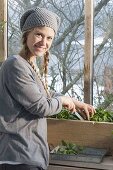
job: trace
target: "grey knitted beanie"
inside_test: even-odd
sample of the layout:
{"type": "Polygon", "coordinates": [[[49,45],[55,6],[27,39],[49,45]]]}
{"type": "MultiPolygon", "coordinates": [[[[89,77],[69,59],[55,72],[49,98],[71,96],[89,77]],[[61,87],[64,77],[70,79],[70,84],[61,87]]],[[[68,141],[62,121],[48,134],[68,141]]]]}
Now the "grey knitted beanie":
{"type": "Polygon", "coordinates": [[[60,24],[60,19],[58,15],[44,8],[37,7],[34,9],[30,9],[25,12],[22,16],[20,20],[20,28],[22,32],[26,31],[32,28],[38,27],[45,26],[52,28],[55,32],[56,34],[60,24]]]}

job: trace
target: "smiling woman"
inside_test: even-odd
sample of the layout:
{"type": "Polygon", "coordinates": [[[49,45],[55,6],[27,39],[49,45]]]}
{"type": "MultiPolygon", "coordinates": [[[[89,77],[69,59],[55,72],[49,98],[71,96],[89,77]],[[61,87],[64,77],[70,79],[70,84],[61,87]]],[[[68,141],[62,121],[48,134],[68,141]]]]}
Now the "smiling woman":
{"type": "Polygon", "coordinates": [[[47,140],[47,126],[46,117],[59,113],[62,109],[62,107],[67,108],[69,111],[74,112],[78,109],[81,113],[84,109],[84,114],[87,116],[88,120],[90,116],[94,114],[95,110],[92,106],[78,101],[73,98],[59,94],[48,89],[47,76],[47,71],[49,59],[49,50],[52,44],[54,37],[57,32],[60,22],[60,18],[54,13],[44,8],[35,7],[36,8],[28,10],[23,14],[20,20],[20,28],[22,32],[23,47],[18,55],[13,55],[6,60],[3,64],[0,71],[0,125],[0,164],[2,164],[0,170],[4,169],[7,170],[38,170],[47,169],[49,162],[49,150],[47,140]],[[39,70],[36,64],[36,57],[44,57],[43,69],[44,81],[40,74],[39,70]]]}

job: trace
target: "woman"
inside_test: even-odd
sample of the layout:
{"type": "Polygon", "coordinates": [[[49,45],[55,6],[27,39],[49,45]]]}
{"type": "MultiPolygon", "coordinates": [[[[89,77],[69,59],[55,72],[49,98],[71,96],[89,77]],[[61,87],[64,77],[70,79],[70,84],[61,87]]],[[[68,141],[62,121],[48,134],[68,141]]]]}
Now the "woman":
{"type": "Polygon", "coordinates": [[[19,54],[9,57],[2,65],[0,72],[0,133],[0,170],[4,168],[7,170],[29,170],[39,170],[43,169],[46,170],[48,165],[49,159],[49,151],[47,141],[47,128],[46,117],[59,113],[64,106],[69,110],[73,112],[78,111],[78,110],[82,112],[84,109],[84,113],[88,118],[96,112],[92,106],[78,101],[73,98],[57,94],[48,90],[47,81],[47,71],[49,56],[49,50],[53,41],[54,37],[57,32],[60,22],[59,17],[54,13],[46,9],[37,7],[37,8],[26,11],[22,16],[20,20],[20,26],[22,33],[23,47],[19,54]],[[41,57],[44,56],[43,74],[45,78],[45,82],[44,83],[38,69],[36,63],[36,57],[41,57]]]}

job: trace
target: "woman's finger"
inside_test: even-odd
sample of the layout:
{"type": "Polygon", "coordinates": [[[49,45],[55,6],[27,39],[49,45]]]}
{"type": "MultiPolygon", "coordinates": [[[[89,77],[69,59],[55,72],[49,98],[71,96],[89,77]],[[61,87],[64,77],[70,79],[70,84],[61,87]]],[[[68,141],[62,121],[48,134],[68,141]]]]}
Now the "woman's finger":
{"type": "Polygon", "coordinates": [[[84,108],[84,111],[83,111],[86,115],[88,120],[90,120],[90,116],[89,112],[87,108],[84,108]]]}

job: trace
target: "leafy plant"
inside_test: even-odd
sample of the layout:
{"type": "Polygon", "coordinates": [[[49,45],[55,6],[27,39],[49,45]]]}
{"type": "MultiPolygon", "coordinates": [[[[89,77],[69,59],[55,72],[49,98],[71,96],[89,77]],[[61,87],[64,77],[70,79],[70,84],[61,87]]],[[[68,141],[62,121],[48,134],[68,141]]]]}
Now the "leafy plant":
{"type": "MultiPolygon", "coordinates": [[[[93,117],[90,118],[90,121],[105,122],[113,122],[113,112],[111,111],[106,110],[103,108],[98,108],[97,107],[96,112],[93,117]]],[[[60,112],[56,115],[51,116],[52,118],[63,119],[74,120],[78,120],[77,116],[76,115],[71,113],[71,112],[64,108],[63,108],[61,112],[60,112]]]]}
{"type": "Polygon", "coordinates": [[[106,110],[102,108],[98,108],[97,110],[96,108],[96,113],[94,115],[90,120],[92,121],[105,122],[113,122],[113,112],[109,111],[106,110]]]}
{"type": "Polygon", "coordinates": [[[50,116],[53,118],[63,119],[76,120],[78,119],[76,115],[71,113],[71,112],[64,108],[60,111],[62,112],[60,112],[56,115],[50,116]]]}
{"type": "Polygon", "coordinates": [[[73,143],[67,142],[66,142],[63,140],[62,139],[61,145],[60,145],[58,150],[55,152],[58,154],[76,154],[80,153],[80,151],[84,150],[82,149],[84,148],[73,143]]]}

